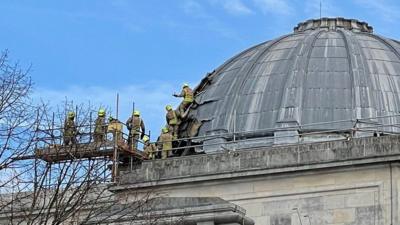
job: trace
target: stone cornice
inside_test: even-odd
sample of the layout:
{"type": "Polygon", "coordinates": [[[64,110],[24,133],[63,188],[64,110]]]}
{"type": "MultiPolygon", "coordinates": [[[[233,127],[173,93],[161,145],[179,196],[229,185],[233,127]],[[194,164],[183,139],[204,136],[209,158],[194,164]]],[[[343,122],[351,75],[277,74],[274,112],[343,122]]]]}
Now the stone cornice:
{"type": "Polygon", "coordinates": [[[120,191],[133,188],[153,187],[160,185],[168,185],[180,183],[189,183],[214,180],[263,175],[268,174],[280,173],[341,167],[352,166],[364,164],[384,163],[390,161],[400,161],[400,136],[384,136],[382,137],[376,137],[353,139],[349,141],[337,141],[282,147],[274,147],[213,154],[209,154],[176,158],[161,160],[147,161],[142,164],[142,167],[136,170],[122,174],[119,184],[110,188],[111,191],[120,191]]]}

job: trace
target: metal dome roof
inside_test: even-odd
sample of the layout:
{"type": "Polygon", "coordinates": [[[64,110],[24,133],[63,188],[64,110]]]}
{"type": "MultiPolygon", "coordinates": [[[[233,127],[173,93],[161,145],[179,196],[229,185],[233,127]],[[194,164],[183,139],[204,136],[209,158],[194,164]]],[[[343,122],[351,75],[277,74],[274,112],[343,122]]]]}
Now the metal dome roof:
{"type": "Polygon", "coordinates": [[[400,122],[400,117],[384,117],[390,115],[397,115],[400,111],[400,42],[372,34],[372,28],[367,23],[340,18],[324,18],[317,20],[309,20],[294,27],[294,33],[257,45],[246,50],[230,59],[212,73],[207,76],[196,89],[198,106],[190,112],[191,117],[203,122],[198,135],[228,132],[244,132],[262,130],[268,130],[274,133],[282,128],[298,126],[298,130],[308,130],[351,129],[357,119],[370,118],[371,122],[384,124],[391,123],[396,124],[400,122]],[[340,123],[329,123],[333,121],[348,121],[340,123]],[[307,128],[307,124],[316,124],[307,128]]]}

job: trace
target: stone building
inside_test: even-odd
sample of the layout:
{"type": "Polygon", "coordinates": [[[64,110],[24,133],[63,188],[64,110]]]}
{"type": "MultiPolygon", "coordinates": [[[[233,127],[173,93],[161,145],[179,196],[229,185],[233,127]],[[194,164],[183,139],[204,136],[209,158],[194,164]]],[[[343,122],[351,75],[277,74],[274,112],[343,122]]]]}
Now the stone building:
{"type": "MultiPolygon", "coordinates": [[[[400,42],[374,34],[371,26],[364,22],[341,18],[322,18],[303,22],[295,27],[293,33],[254,46],[233,57],[203,79],[195,89],[196,103],[189,111],[187,119],[180,127],[180,137],[190,137],[190,152],[198,154],[142,162],[137,168],[121,172],[119,181],[108,188],[122,201],[116,206],[118,213],[124,212],[123,216],[114,215],[112,210],[93,219],[89,224],[132,224],[132,214],[128,211],[139,193],[156,193],[159,197],[151,213],[159,216],[158,224],[217,225],[391,225],[400,224],[399,192],[400,182],[400,42]]],[[[133,224],[147,224],[137,219],[133,224]]]]}
{"type": "MultiPolygon", "coordinates": [[[[109,189],[121,196],[128,196],[132,192],[151,190],[163,194],[165,200],[184,202],[184,208],[194,210],[187,214],[187,224],[224,224],[291,225],[303,224],[324,225],[381,225],[400,224],[399,217],[400,138],[399,134],[400,90],[400,42],[374,34],[371,26],[364,22],[340,18],[324,18],[316,20],[309,20],[296,26],[293,33],[252,47],[235,56],[204,78],[196,90],[197,105],[191,109],[188,120],[183,126],[188,129],[194,124],[199,128],[193,141],[197,155],[179,157],[145,162],[137,169],[123,173],[118,184],[109,189]]],[[[177,203],[175,210],[183,210],[177,203]]]]}

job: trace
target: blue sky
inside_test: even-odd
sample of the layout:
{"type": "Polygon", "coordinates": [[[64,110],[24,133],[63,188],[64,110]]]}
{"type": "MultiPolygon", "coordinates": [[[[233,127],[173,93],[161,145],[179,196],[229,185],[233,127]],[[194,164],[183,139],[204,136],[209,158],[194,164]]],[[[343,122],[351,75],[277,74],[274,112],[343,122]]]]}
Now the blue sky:
{"type": "MultiPolygon", "coordinates": [[[[182,82],[187,82],[195,86],[206,73],[214,69],[235,54],[255,44],[292,32],[293,27],[298,23],[308,19],[319,17],[319,0],[134,0],[0,0],[0,28],[1,26],[0,49],[9,49],[12,60],[19,61],[24,68],[32,64],[31,75],[35,83],[34,99],[43,99],[53,105],[59,104],[67,97],[76,103],[90,101],[94,104],[108,106],[114,109],[116,92],[120,93],[121,99],[120,117],[124,120],[130,115],[133,100],[141,111],[148,127],[156,134],[164,123],[164,106],[169,103],[177,105],[179,101],[171,96],[174,91],[179,92],[182,82]]],[[[400,1],[394,0],[322,0],[322,15],[328,17],[339,17],[354,18],[365,21],[374,27],[375,33],[395,39],[400,39],[399,23],[400,19],[400,1]]]]}

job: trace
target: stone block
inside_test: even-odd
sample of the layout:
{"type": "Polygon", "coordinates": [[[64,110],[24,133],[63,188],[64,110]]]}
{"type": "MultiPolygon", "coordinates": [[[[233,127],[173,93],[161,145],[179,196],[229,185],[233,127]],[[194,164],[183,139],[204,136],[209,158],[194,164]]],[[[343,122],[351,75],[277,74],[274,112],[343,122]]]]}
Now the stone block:
{"type": "Polygon", "coordinates": [[[314,187],[321,186],[335,185],[335,180],[332,176],[328,176],[328,175],[323,177],[314,175],[310,175],[308,176],[304,176],[293,178],[294,182],[294,188],[314,187]]]}
{"type": "Polygon", "coordinates": [[[345,201],[346,195],[341,195],[342,194],[338,195],[334,195],[324,196],[323,199],[324,210],[337,209],[339,209],[344,208],[345,204],[345,201]]]}
{"type": "Polygon", "coordinates": [[[293,190],[295,184],[296,183],[289,180],[275,179],[270,179],[266,180],[254,182],[254,192],[268,191],[273,190],[285,190],[290,189],[288,190],[293,190]]]}
{"type": "Polygon", "coordinates": [[[382,216],[381,209],[378,207],[374,206],[370,206],[368,207],[360,207],[356,208],[355,212],[355,216],[356,216],[355,220],[352,224],[351,222],[350,225],[379,225],[384,223],[382,223],[378,222],[382,220],[382,216]]]}
{"type": "Polygon", "coordinates": [[[353,222],[355,219],[355,210],[353,209],[337,209],[333,210],[333,223],[346,223],[353,222]]]}
{"type": "Polygon", "coordinates": [[[356,194],[346,196],[345,201],[345,206],[351,208],[360,207],[373,206],[375,203],[375,197],[376,193],[374,192],[366,192],[364,193],[354,193],[356,194]]]}
{"type": "Polygon", "coordinates": [[[271,225],[270,220],[271,220],[269,216],[265,216],[253,217],[250,216],[251,219],[252,217],[253,221],[254,219],[255,225],[271,225]]]}
{"type": "Polygon", "coordinates": [[[270,217],[270,225],[292,225],[292,221],[291,214],[283,214],[281,215],[274,215],[270,217]]]}

